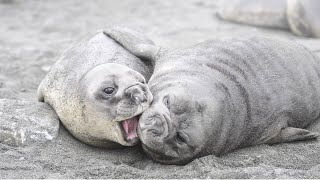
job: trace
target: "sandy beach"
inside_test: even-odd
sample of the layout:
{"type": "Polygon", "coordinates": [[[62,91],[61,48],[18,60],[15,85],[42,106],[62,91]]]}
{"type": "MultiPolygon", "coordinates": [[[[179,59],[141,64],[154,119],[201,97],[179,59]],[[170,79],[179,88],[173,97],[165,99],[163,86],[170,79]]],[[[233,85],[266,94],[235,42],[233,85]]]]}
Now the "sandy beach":
{"type": "MultiPolygon", "coordinates": [[[[18,99],[32,101],[37,101],[36,92],[39,84],[49,70],[51,66],[66,49],[86,36],[113,25],[124,25],[145,32],[156,44],[171,49],[182,48],[211,39],[227,36],[245,37],[254,35],[284,38],[299,42],[320,56],[320,39],[298,37],[286,31],[281,30],[261,28],[232,23],[219,20],[215,15],[219,4],[219,0],[147,0],[124,0],[120,1],[112,0],[94,0],[90,1],[72,0],[30,0],[26,1],[14,0],[0,0],[0,99],[18,99]]],[[[144,154],[140,146],[111,150],[95,148],[84,144],[73,138],[64,128],[60,126],[59,136],[50,143],[38,144],[23,147],[0,144],[0,179],[5,178],[320,178],[320,139],[308,141],[270,145],[260,145],[235,151],[222,157],[216,157],[212,155],[199,158],[184,166],[170,165],[164,165],[154,162],[144,154]]],[[[309,129],[320,133],[320,122],[309,129]]]]}

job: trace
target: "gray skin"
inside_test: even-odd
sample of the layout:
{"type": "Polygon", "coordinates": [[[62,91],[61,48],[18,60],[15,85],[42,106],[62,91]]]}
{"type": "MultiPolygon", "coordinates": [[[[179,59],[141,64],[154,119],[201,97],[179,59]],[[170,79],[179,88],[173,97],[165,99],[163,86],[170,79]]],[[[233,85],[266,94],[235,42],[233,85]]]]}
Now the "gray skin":
{"type": "Polygon", "coordinates": [[[298,35],[302,36],[311,37],[315,37],[320,38],[320,1],[318,0],[287,0],[287,16],[288,22],[290,26],[291,31],[298,35]]]}
{"type": "MultiPolygon", "coordinates": [[[[64,53],[60,60],[56,62],[38,87],[38,99],[52,106],[62,123],[71,134],[81,141],[90,145],[98,147],[111,148],[115,148],[123,146],[132,146],[139,142],[139,137],[131,138],[126,134],[121,122],[129,119],[137,121],[139,116],[145,109],[149,107],[153,97],[145,82],[149,80],[153,70],[154,63],[147,59],[142,60],[131,54],[118,43],[115,39],[129,40],[140,34],[138,32],[122,27],[114,27],[84,40],[80,43],[75,45],[64,53]]],[[[130,47],[130,40],[125,44],[130,47]]]]}
{"type": "Polygon", "coordinates": [[[320,111],[320,59],[300,45],[290,41],[258,37],[244,39],[228,38],[205,42],[185,49],[170,52],[158,51],[148,56],[157,58],[154,72],[148,83],[150,89],[154,97],[152,104],[140,117],[138,132],[144,151],[156,161],[167,164],[183,164],[189,162],[195,158],[211,154],[218,156],[240,148],[261,144],[268,144],[288,142],[316,138],[319,134],[302,129],[319,119],[320,111]]]}
{"type": "Polygon", "coordinates": [[[228,1],[223,1],[221,5],[217,14],[219,18],[226,20],[240,23],[245,24],[264,27],[286,29],[291,30],[295,35],[309,37],[313,37],[320,38],[320,23],[319,19],[320,15],[320,0],[254,0],[256,1],[248,0],[230,0],[228,1]]]}
{"type": "Polygon", "coordinates": [[[227,1],[221,1],[221,4],[218,9],[217,16],[222,19],[234,22],[251,25],[271,28],[290,29],[287,21],[286,10],[287,5],[286,0],[245,0],[229,0],[227,1]]]}

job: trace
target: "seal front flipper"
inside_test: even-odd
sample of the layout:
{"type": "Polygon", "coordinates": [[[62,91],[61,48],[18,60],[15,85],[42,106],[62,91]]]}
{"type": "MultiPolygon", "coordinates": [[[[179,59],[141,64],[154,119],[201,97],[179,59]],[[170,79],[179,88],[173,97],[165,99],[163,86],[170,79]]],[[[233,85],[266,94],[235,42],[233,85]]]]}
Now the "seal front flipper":
{"type": "Polygon", "coordinates": [[[316,133],[303,129],[290,127],[288,127],[281,129],[281,130],[277,135],[266,142],[268,144],[272,144],[279,143],[296,141],[312,139],[318,137],[319,135],[320,134],[316,133]]]}
{"type": "Polygon", "coordinates": [[[116,41],[120,44],[127,50],[134,55],[144,60],[150,60],[153,66],[155,63],[155,59],[157,59],[160,53],[161,49],[160,47],[155,45],[153,41],[143,34],[139,32],[126,27],[112,27],[112,28],[104,30],[102,32],[116,41]]]}

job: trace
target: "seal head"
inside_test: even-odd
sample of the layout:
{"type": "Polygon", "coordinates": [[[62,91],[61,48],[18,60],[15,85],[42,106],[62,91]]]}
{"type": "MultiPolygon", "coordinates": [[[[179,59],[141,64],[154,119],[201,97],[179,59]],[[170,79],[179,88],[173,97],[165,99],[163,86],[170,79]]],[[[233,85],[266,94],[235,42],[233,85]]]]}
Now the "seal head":
{"type": "Polygon", "coordinates": [[[83,142],[93,146],[107,148],[116,148],[124,146],[131,146],[138,143],[138,138],[136,130],[139,116],[150,104],[152,100],[152,96],[146,84],[152,74],[154,62],[143,60],[135,56],[128,51],[120,44],[116,40],[120,41],[124,39],[123,45],[129,46],[135,41],[140,41],[138,33],[127,28],[115,28],[109,29],[110,33],[106,32],[100,32],[93,36],[87,38],[68,49],[52,67],[50,71],[42,81],[39,86],[38,91],[38,100],[46,103],[53,107],[64,126],[74,137],[83,142]]]}
{"type": "MultiPolygon", "coordinates": [[[[109,63],[97,66],[88,72],[80,81],[80,94],[82,98],[81,100],[83,104],[83,118],[86,123],[93,123],[90,127],[98,129],[104,127],[113,126],[113,135],[111,136],[112,140],[126,146],[130,146],[135,144],[138,142],[138,138],[136,130],[138,125],[138,115],[148,108],[152,100],[152,95],[146,84],[145,79],[141,74],[123,65],[113,63],[109,63]]],[[[86,131],[90,134],[94,132],[97,137],[100,132],[95,129],[86,131]]]]}
{"type": "Polygon", "coordinates": [[[142,143],[143,149],[154,159],[159,162],[167,164],[184,164],[194,158],[207,147],[208,141],[212,141],[211,137],[215,131],[213,127],[218,127],[219,119],[217,111],[219,111],[218,102],[215,107],[212,102],[209,108],[207,104],[208,98],[201,95],[207,94],[206,89],[201,88],[197,89],[197,85],[189,86],[180,82],[170,82],[165,85],[161,84],[161,90],[157,92],[151,105],[141,116],[139,122],[138,133],[142,143]],[[216,122],[212,120],[216,118],[216,122]]]}

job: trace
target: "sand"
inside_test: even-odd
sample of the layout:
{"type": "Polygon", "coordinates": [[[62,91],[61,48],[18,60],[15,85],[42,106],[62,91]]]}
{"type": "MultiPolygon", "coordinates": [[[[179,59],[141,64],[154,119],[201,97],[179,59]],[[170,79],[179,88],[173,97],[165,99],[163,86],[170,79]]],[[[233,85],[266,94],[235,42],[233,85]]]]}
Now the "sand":
{"type": "MultiPolygon", "coordinates": [[[[52,65],[63,51],[86,35],[95,33],[98,29],[102,29],[115,24],[125,25],[143,31],[158,44],[169,49],[181,48],[210,39],[225,36],[241,36],[260,35],[285,38],[300,42],[320,55],[320,40],[297,37],[286,31],[259,28],[221,21],[215,17],[219,1],[209,0],[147,0],[94,0],[90,1],[74,0],[30,0],[26,1],[14,0],[0,0],[0,98],[9,98],[36,101],[36,90],[38,85],[52,65]]],[[[75,139],[61,126],[58,138],[51,143],[39,144],[23,147],[17,147],[0,144],[0,178],[320,178],[320,140],[315,140],[274,145],[262,145],[238,150],[222,157],[208,156],[197,159],[185,166],[165,165],[155,163],[144,154],[140,146],[126,148],[115,150],[106,150],[88,146],[75,139]]],[[[312,127],[314,131],[320,133],[320,125],[312,127]]]]}

